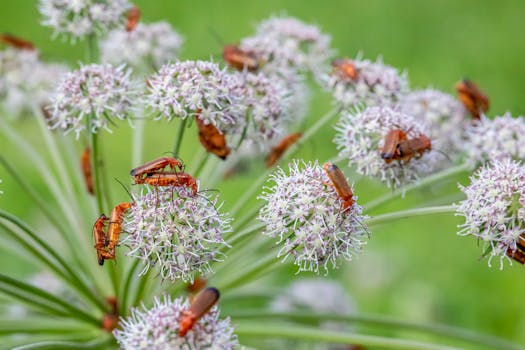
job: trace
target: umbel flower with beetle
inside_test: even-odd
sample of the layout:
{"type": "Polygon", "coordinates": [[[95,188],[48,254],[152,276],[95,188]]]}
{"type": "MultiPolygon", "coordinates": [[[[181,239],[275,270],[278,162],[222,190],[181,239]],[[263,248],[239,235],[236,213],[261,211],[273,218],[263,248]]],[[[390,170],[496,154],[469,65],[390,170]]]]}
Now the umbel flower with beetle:
{"type": "MultiPolygon", "coordinates": [[[[407,70],[376,60],[334,48],[330,35],[319,26],[288,15],[273,16],[258,23],[250,36],[232,38],[220,57],[220,48],[206,47],[205,54],[186,53],[185,44],[198,45],[196,33],[184,32],[184,23],[146,22],[151,14],[126,0],[39,0],[40,22],[68,45],[86,46],[86,57],[70,67],[49,60],[55,56],[15,33],[0,35],[0,105],[2,124],[0,223],[1,246],[8,262],[0,275],[0,341],[9,349],[283,349],[287,348],[350,349],[376,347],[404,349],[472,348],[481,344],[494,349],[519,349],[524,334],[516,326],[498,332],[478,324],[476,332],[438,323],[430,318],[437,304],[417,294],[422,285],[403,284],[401,278],[439,258],[439,271],[449,271],[465,283],[475,268],[482,275],[488,266],[518,265],[510,273],[524,273],[525,255],[525,174],[522,149],[523,117],[489,110],[485,87],[464,79],[458,85],[457,97],[446,89],[410,89],[407,70]],[[410,223],[410,216],[460,215],[459,227],[447,227],[445,219],[432,225],[410,223]],[[403,320],[367,313],[371,306],[396,311],[403,320]],[[380,279],[375,277],[379,257],[388,264],[380,279]],[[478,243],[478,254],[460,247],[478,243]],[[467,175],[458,189],[452,180],[467,175]],[[411,309],[421,311],[415,323],[411,309]],[[476,263],[480,256],[489,263],[476,263]],[[440,245],[447,238],[447,250],[440,245]],[[411,336],[415,329],[423,336],[411,336]]],[[[498,311],[485,318],[500,323],[499,313],[513,318],[513,326],[521,324],[515,304],[506,304],[512,286],[520,297],[519,278],[511,277],[503,291],[489,287],[502,284],[480,279],[476,291],[488,289],[499,300],[498,311]]],[[[456,313],[474,312],[459,299],[449,299],[456,313]]],[[[456,323],[443,310],[441,323],[456,323]]],[[[190,22],[201,23],[195,13],[190,22]]]]}

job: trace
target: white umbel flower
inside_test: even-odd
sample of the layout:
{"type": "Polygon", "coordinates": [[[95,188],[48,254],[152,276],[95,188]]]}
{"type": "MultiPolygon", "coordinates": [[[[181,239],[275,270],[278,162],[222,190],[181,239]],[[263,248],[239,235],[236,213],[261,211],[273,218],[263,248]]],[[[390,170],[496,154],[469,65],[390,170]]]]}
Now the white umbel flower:
{"type": "Polygon", "coordinates": [[[2,105],[8,116],[13,117],[18,117],[25,113],[33,113],[35,109],[47,104],[56,84],[59,80],[61,75],[67,72],[67,67],[57,64],[49,64],[42,62],[39,58],[38,52],[34,50],[21,50],[12,48],[8,48],[0,52],[0,100],[2,105]]]}
{"type": "Polygon", "coordinates": [[[130,316],[121,320],[120,325],[121,329],[115,329],[113,333],[122,350],[196,350],[205,349],[230,350],[239,344],[229,318],[219,319],[219,308],[215,306],[201,318],[197,322],[189,332],[183,337],[179,336],[180,320],[183,311],[189,308],[190,303],[182,298],[172,300],[168,294],[161,298],[155,298],[153,307],[149,309],[143,305],[141,309],[137,308],[132,309],[130,316]]]}
{"type": "Polygon", "coordinates": [[[333,187],[328,185],[330,181],[325,172],[317,163],[309,163],[294,161],[289,166],[289,174],[279,167],[270,177],[269,181],[275,184],[270,187],[266,187],[260,198],[266,202],[259,214],[259,220],[266,224],[263,234],[278,239],[276,243],[279,247],[278,256],[284,259],[291,255],[300,271],[311,271],[318,273],[321,266],[327,274],[329,267],[337,268],[339,258],[350,260],[361,251],[367,240],[367,231],[363,222],[362,207],[355,202],[348,208],[342,210],[342,202],[333,187]]]}
{"type": "Polygon", "coordinates": [[[489,266],[493,257],[500,257],[500,268],[503,268],[503,260],[518,249],[518,241],[523,234],[522,246],[525,241],[525,167],[522,163],[507,159],[502,161],[495,161],[481,168],[470,178],[471,184],[466,187],[460,186],[461,191],[465,193],[467,198],[457,205],[457,215],[465,217],[465,223],[461,225],[460,235],[477,237],[483,244],[483,256],[489,256],[489,266]]]}
{"type": "Polygon", "coordinates": [[[149,24],[139,23],[135,29],[129,32],[123,29],[116,29],[109,32],[107,37],[100,43],[101,55],[102,61],[117,65],[124,63],[134,68],[135,71],[146,72],[159,69],[164,64],[170,61],[175,61],[178,57],[183,40],[182,36],[174,30],[168,22],[157,22],[149,24]]]}
{"type": "Polygon", "coordinates": [[[64,75],[60,81],[51,100],[51,105],[47,108],[51,115],[49,122],[51,128],[60,129],[67,133],[74,131],[78,138],[81,131],[86,130],[91,133],[97,133],[101,128],[110,131],[109,126],[113,118],[122,120],[126,119],[131,111],[132,103],[137,97],[134,85],[130,78],[131,71],[122,66],[116,68],[108,64],[101,65],[91,64],[64,75]]]}
{"type": "Polygon", "coordinates": [[[129,0],[39,0],[39,9],[44,18],[41,24],[53,28],[56,35],[62,34],[67,36],[74,40],[93,34],[100,35],[105,33],[109,30],[120,26],[124,27],[126,13],[131,7],[129,0]]]}
{"type": "Polygon", "coordinates": [[[233,133],[241,131],[245,124],[245,114],[246,110],[243,97],[240,93],[238,87],[242,84],[238,75],[229,73],[224,69],[220,69],[216,63],[202,61],[185,61],[163,65],[159,71],[148,80],[149,92],[145,103],[156,113],[169,120],[176,117],[184,119],[193,117],[198,114],[200,119],[207,124],[212,124],[224,133],[233,133]]]}
{"type": "Polygon", "coordinates": [[[162,187],[152,188],[144,186],[140,195],[134,195],[134,204],[128,212],[123,224],[123,230],[129,234],[120,243],[131,248],[127,255],[145,261],[146,269],[156,265],[162,279],[176,280],[181,279],[186,282],[193,282],[194,275],[208,275],[211,271],[210,263],[221,260],[220,250],[227,245],[222,237],[226,232],[231,232],[230,219],[218,211],[222,205],[217,198],[205,193],[199,193],[195,195],[188,187],[162,187]]]}
{"type": "Polygon", "coordinates": [[[264,62],[263,70],[268,70],[293,69],[299,71],[305,71],[310,70],[316,72],[323,66],[332,55],[333,51],[330,47],[331,36],[322,33],[318,27],[303,22],[293,17],[272,17],[263,21],[257,26],[255,35],[241,40],[240,47],[244,51],[252,52],[258,57],[259,61],[264,62]]]}
{"type": "Polygon", "coordinates": [[[409,83],[406,73],[399,73],[397,69],[384,64],[380,58],[377,62],[358,59],[353,60],[347,59],[339,61],[352,66],[356,76],[351,77],[336,67],[330,75],[324,78],[326,87],[332,94],[335,100],[341,105],[346,108],[365,105],[366,106],[391,106],[398,102],[404,94],[408,93],[409,87],[409,83]]]}
{"type": "Polygon", "coordinates": [[[434,151],[424,152],[421,157],[413,157],[408,160],[394,160],[388,163],[381,156],[381,149],[384,144],[386,135],[393,129],[400,129],[405,133],[408,139],[414,139],[423,135],[427,135],[427,130],[422,127],[421,123],[417,123],[413,118],[395,109],[388,107],[370,107],[361,111],[357,111],[353,114],[347,112],[343,112],[340,120],[336,127],[337,131],[334,140],[339,150],[339,157],[348,160],[350,166],[355,166],[358,173],[377,178],[388,186],[395,188],[417,179],[419,174],[428,172],[431,164],[436,161],[432,158],[444,156],[434,151]]]}
{"type": "Polygon", "coordinates": [[[261,146],[265,145],[272,140],[278,139],[284,135],[287,125],[290,121],[289,97],[293,93],[287,87],[282,80],[275,77],[269,77],[262,73],[255,73],[243,72],[237,74],[242,84],[239,88],[239,92],[244,98],[244,102],[248,109],[249,118],[246,127],[246,139],[261,146]]]}
{"type": "Polygon", "coordinates": [[[473,121],[466,131],[466,136],[465,147],[468,159],[474,163],[481,163],[509,158],[517,160],[525,160],[525,149],[524,145],[525,135],[525,119],[521,116],[514,118],[508,112],[501,116],[498,116],[493,119],[489,119],[484,116],[478,121],[473,121]]]}

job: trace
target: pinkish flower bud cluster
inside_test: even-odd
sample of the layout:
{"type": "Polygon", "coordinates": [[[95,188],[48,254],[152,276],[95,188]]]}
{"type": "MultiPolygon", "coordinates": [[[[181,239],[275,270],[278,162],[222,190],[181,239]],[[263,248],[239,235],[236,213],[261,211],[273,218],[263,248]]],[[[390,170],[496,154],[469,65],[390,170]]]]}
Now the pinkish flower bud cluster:
{"type": "Polygon", "coordinates": [[[200,118],[207,124],[211,123],[224,133],[236,133],[244,128],[246,108],[243,97],[237,88],[243,84],[238,75],[231,74],[214,63],[202,61],[185,61],[163,65],[159,71],[148,80],[149,93],[145,102],[153,111],[168,119],[178,117],[183,119],[193,117],[198,113],[200,118]]]}
{"type": "Polygon", "coordinates": [[[263,234],[272,238],[278,238],[276,243],[279,247],[278,256],[285,260],[291,255],[294,260],[294,264],[298,266],[298,271],[312,271],[319,274],[319,268],[323,267],[327,274],[329,267],[337,268],[339,258],[350,260],[362,250],[368,236],[367,230],[363,222],[365,218],[362,214],[362,208],[355,201],[349,208],[343,209],[343,203],[337,194],[325,172],[317,163],[309,163],[294,161],[289,166],[289,174],[279,167],[270,177],[269,181],[275,184],[270,187],[266,187],[260,198],[266,202],[259,213],[259,220],[265,224],[263,234]]]}
{"type": "Polygon", "coordinates": [[[149,350],[182,349],[193,350],[206,349],[229,350],[239,345],[229,318],[219,319],[219,308],[215,306],[195,323],[192,329],[182,338],[179,334],[182,311],[189,309],[189,301],[182,298],[173,299],[168,295],[164,295],[163,299],[155,298],[153,307],[149,309],[145,307],[132,309],[129,317],[121,318],[120,325],[121,329],[115,329],[113,333],[121,349],[130,350],[149,350]]]}
{"type": "Polygon", "coordinates": [[[452,96],[437,90],[431,89],[413,91],[402,97],[399,103],[400,111],[413,117],[417,122],[422,124],[429,133],[427,136],[432,140],[432,148],[443,153],[443,157],[434,157],[435,163],[431,165],[431,170],[443,169],[450,165],[452,160],[459,158],[463,153],[465,141],[465,131],[470,123],[468,112],[460,102],[452,96]]]}
{"type": "Polygon", "coordinates": [[[450,95],[434,89],[427,89],[412,91],[403,97],[399,103],[400,110],[404,113],[411,116],[418,122],[424,124],[426,129],[429,133],[429,137],[433,140],[435,148],[455,156],[463,147],[465,130],[470,122],[468,112],[464,107],[457,99],[450,95]]]}
{"type": "Polygon", "coordinates": [[[220,250],[227,245],[222,237],[226,232],[231,232],[230,219],[218,211],[222,205],[217,198],[205,193],[193,194],[189,188],[172,186],[151,188],[143,185],[140,195],[133,195],[134,203],[123,221],[123,230],[128,234],[120,243],[131,248],[127,255],[140,259],[146,264],[145,271],[152,266],[156,266],[162,279],[189,281],[193,282],[195,274],[206,275],[211,272],[210,262],[220,261],[221,254],[220,250]]]}
{"type": "Polygon", "coordinates": [[[51,128],[60,129],[67,133],[74,131],[78,139],[81,131],[86,130],[91,133],[97,133],[101,128],[110,131],[109,126],[113,118],[122,120],[126,119],[131,111],[132,104],[137,96],[134,85],[130,79],[131,71],[122,66],[116,68],[108,64],[101,65],[97,64],[83,66],[78,70],[65,74],[60,81],[51,100],[51,105],[47,107],[51,115],[49,122],[51,128]]]}
{"type": "Polygon", "coordinates": [[[507,159],[501,161],[495,161],[479,169],[471,178],[471,183],[468,187],[460,186],[467,198],[459,203],[456,209],[457,215],[465,217],[465,223],[460,225],[461,229],[458,234],[466,236],[474,236],[483,243],[483,256],[489,256],[489,267],[493,257],[500,257],[500,268],[503,268],[503,261],[506,257],[509,250],[514,252],[518,249],[517,244],[521,235],[525,242],[525,167],[522,163],[507,159]]]}
{"type": "Polygon", "coordinates": [[[357,106],[390,106],[396,104],[409,89],[409,83],[406,73],[399,73],[397,69],[384,64],[380,59],[376,62],[372,62],[368,60],[363,60],[359,59],[353,60],[348,60],[355,71],[355,78],[349,77],[335,68],[329,76],[324,78],[326,87],[330,91],[337,102],[346,108],[351,108],[357,106]]]}
{"type": "Polygon", "coordinates": [[[408,139],[413,139],[423,135],[427,135],[427,131],[421,124],[416,122],[413,118],[395,109],[388,107],[369,107],[364,110],[353,113],[343,112],[340,120],[336,127],[337,131],[334,140],[339,150],[339,157],[348,160],[350,166],[355,166],[358,173],[376,178],[383,182],[389,187],[395,188],[418,179],[418,174],[430,172],[431,165],[436,162],[435,158],[444,156],[434,151],[425,152],[420,156],[414,156],[407,160],[395,159],[390,162],[385,161],[381,155],[387,134],[392,130],[399,129],[403,131],[408,139]]]}
{"type": "Polygon", "coordinates": [[[292,93],[284,84],[282,80],[268,78],[264,73],[255,73],[244,72],[242,73],[237,73],[242,84],[239,88],[239,94],[244,96],[244,103],[248,108],[248,117],[246,125],[246,139],[261,146],[266,145],[269,141],[274,140],[283,136],[285,132],[287,123],[290,122],[290,112],[288,104],[289,97],[292,93]]]}
{"type": "Polygon", "coordinates": [[[39,60],[38,50],[21,50],[12,48],[8,48],[0,52],[0,99],[3,109],[7,112],[8,116],[15,117],[19,116],[27,112],[32,113],[42,105],[47,104],[51,94],[58,80],[67,71],[66,67],[56,64],[47,64],[39,60]]]}
{"type": "Polygon", "coordinates": [[[256,29],[256,35],[245,38],[240,42],[240,48],[246,51],[253,52],[264,65],[263,70],[268,71],[290,70],[301,71],[311,71],[316,72],[324,66],[331,56],[333,51],[330,47],[331,36],[321,32],[319,28],[313,25],[307,24],[293,17],[272,17],[259,23],[256,29]]]}
{"type": "Polygon", "coordinates": [[[478,121],[473,121],[466,131],[466,136],[465,147],[468,159],[475,163],[481,163],[509,158],[520,160],[525,160],[525,149],[524,145],[525,135],[525,119],[521,116],[514,119],[508,111],[502,116],[498,116],[493,119],[489,119],[484,116],[478,121]]]}
{"type": "Polygon", "coordinates": [[[73,1],[67,0],[39,0],[39,9],[44,18],[42,22],[43,26],[48,26],[54,29],[55,35],[62,34],[69,36],[73,40],[94,34],[99,35],[106,33],[109,30],[120,26],[124,27],[126,13],[131,7],[129,0],[77,0],[73,1]]]}
{"type": "Polygon", "coordinates": [[[173,29],[169,23],[165,22],[156,22],[158,23],[145,24],[139,23],[135,29],[130,32],[123,29],[116,29],[109,32],[107,36],[100,44],[101,57],[102,61],[117,65],[124,63],[134,68],[135,71],[146,72],[159,69],[165,63],[176,60],[179,54],[183,40],[182,36],[173,29]]]}

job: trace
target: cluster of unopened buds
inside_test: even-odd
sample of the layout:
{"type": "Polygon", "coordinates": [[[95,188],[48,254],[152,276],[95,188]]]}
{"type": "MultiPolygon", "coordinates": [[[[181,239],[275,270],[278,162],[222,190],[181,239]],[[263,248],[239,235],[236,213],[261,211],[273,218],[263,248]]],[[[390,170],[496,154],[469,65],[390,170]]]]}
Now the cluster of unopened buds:
{"type": "MultiPolygon", "coordinates": [[[[32,67],[45,71],[31,42],[2,33],[0,41],[9,47],[0,54],[0,96],[3,107],[16,115],[23,109],[38,113],[48,142],[53,147],[53,131],[73,132],[82,143],[89,134],[88,146],[81,151],[80,162],[88,200],[95,198],[99,217],[89,217],[98,265],[118,258],[120,245],[127,247],[129,260],[121,290],[117,288],[116,264],[109,264],[115,294],[101,302],[102,317],[87,315],[81,302],[79,314],[114,336],[121,349],[231,349],[239,345],[229,318],[219,319],[219,289],[205,286],[208,278],[217,278],[222,292],[251,282],[290,258],[299,272],[327,273],[358,256],[370,238],[369,225],[406,214],[418,214],[418,209],[369,217],[368,205],[361,206],[345,171],[377,179],[393,190],[387,200],[430,181],[477,168],[469,186],[459,186],[467,198],[457,204],[435,208],[465,217],[458,234],[473,236],[483,243],[485,257],[496,258],[525,264],[525,169],[524,160],[525,120],[509,115],[488,119],[489,98],[475,83],[465,78],[456,84],[457,98],[434,89],[410,90],[407,74],[376,60],[342,58],[334,59],[329,37],[316,27],[290,17],[273,17],[259,24],[254,35],[223,47],[222,54],[226,67],[212,61],[176,60],[184,39],[165,22],[149,25],[140,23],[140,10],[125,0],[79,0],[72,2],[57,0],[39,0],[45,24],[73,40],[87,38],[92,43],[100,36],[101,64],[87,63],[80,68],[50,80],[50,74],[39,73],[38,85],[22,86],[32,67]],[[134,150],[141,155],[132,157],[130,200],[116,205],[110,199],[100,140],[122,119],[134,126],[134,150]],[[266,169],[253,187],[240,196],[229,214],[223,214],[219,195],[210,193],[221,176],[232,176],[247,163],[246,155],[265,162],[266,169]],[[180,123],[172,156],[141,162],[143,123],[148,120],[180,123]],[[298,149],[337,114],[334,140],[338,156],[323,163],[292,158],[298,149]],[[308,74],[332,95],[336,107],[306,130],[302,107],[306,104],[308,74]],[[183,135],[192,126],[202,147],[190,165],[180,159],[183,135]],[[245,266],[241,259],[251,255],[261,261],[229,274],[233,264],[245,266]],[[147,291],[149,271],[155,269],[161,282],[147,291]],[[185,285],[192,297],[171,298],[185,285]],[[136,289],[131,288],[139,262],[143,266],[136,289]],[[251,211],[246,209],[250,199],[260,200],[251,211]],[[231,219],[244,210],[247,214],[238,221],[231,219]],[[136,300],[129,301],[130,290],[137,294],[136,300]],[[253,235],[258,232],[274,241],[253,235]],[[142,75],[135,80],[132,70],[142,75]],[[263,257],[272,247],[276,251],[263,257]]],[[[96,286],[87,273],[80,277],[64,275],[57,267],[59,277],[77,282],[80,294],[99,301],[96,286]]],[[[0,218],[18,222],[0,209],[0,218]]],[[[10,164],[0,157],[2,165],[13,174],[10,164]]],[[[51,253],[55,261],[48,264],[54,269],[61,261],[51,253]]],[[[52,158],[60,169],[60,156],[52,158]]]]}

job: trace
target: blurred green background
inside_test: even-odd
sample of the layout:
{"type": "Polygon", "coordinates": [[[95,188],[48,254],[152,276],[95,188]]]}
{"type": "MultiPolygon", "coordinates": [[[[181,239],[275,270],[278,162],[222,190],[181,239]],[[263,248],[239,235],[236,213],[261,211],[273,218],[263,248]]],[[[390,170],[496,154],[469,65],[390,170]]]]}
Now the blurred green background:
{"type": "MultiPolygon", "coordinates": [[[[167,20],[186,38],[181,59],[220,59],[221,45],[210,33],[210,28],[221,36],[225,42],[235,42],[252,33],[257,22],[271,15],[284,13],[318,25],[333,37],[333,46],[341,56],[353,57],[359,52],[371,60],[381,55],[385,63],[408,71],[412,88],[433,87],[452,94],[454,82],[465,76],[476,82],[491,98],[490,116],[509,111],[515,116],[525,113],[525,1],[387,1],[305,1],[301,0],[231,1],[134,1],[142,11],[144,22],[167,20]]],[[[473,239],[455,236],[456,226],[462,220],[451,215],[436,216],[401,220],[375,229],[363,255],[327,276],[341,281],[362,312],[380,313],[412,321],[442,323],[502,337],[525,344],[525,312],[523,300],[525,293],[525,268],[516,264],[499,271],[497,262],[489,269],[486,260],[479,260],[481,249],[473,239]]],[[[14,1],[0,0],[0,31],[6,31],[34,41],[45,60],[64,61],[75,67],[83,58],[84,42],[73,46],[59,39],[51,41],[51,29],[40,27],[36,1],[14,1]]],[[[408,196],[376,211],[399,210],[424,205],[445,204],[457,199],[456,182],[468,183],[466,175],[408,196]]],[[[110,176],[126,180],[130,167],[131,132],[125,123],[105,140],[105,153],[110,162],[110,176]]],[[[40,222],[40,215],[17,185],[0,168],[1,187],[0,206],[35,223],[40,222]]],[[[146,128],[144,159],[151,159],[171,150],[176,129],[175,123],[170,129],[165,123],[150,123],[146,128]]],[[[332,125],[326,125],[313,140],[301,150],[301,157],[323,161],[335,155],[332,125]]],[[[222,182],[219,188],[228,208],[258,175],[263,166],[259,164],[251,166],[248,174],[222,182]]],[[[46,190],[28,161],[17,157],[19,151],[4,140],[0,140],[0,152],[42,192],[46,190]]],[[[310,123],[330,108],[330,97],[314,85],[310,110],[310,123]]],[[[355,184],[361,205],[389,190],[380,185],[361,179],[355,184]]],[[[36,146],[43,145],[31,120],[27,118],[12,124],[36,146]]],[[[2,270],[11,271],[16,257],[0,248],[2,270]]],[[[194,141],[186,137],[182,157],[188,161],[192,158],[194,141]]],[[[282,285],[297,277],[292,273],[272,278],[272,283],[282,285]]],[[[125,200],[127,194],[116,184],[113,196],[125,200]]],[[[31,265],[18,264],[19,273],[31,273],[31,265]]],[[[78,229],[89,231],[89,225],[78,229]]],[[[6,123],[6,118],[0,118],[0,123],[6,123]]]]}

